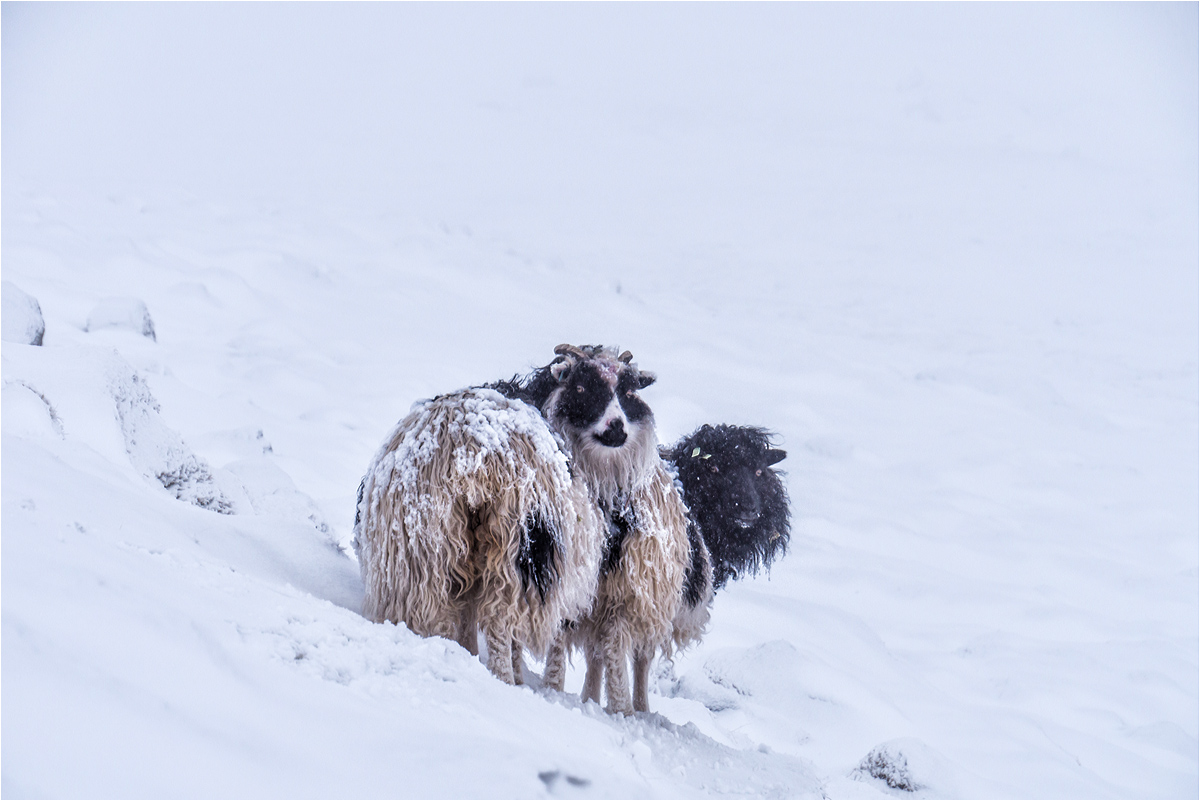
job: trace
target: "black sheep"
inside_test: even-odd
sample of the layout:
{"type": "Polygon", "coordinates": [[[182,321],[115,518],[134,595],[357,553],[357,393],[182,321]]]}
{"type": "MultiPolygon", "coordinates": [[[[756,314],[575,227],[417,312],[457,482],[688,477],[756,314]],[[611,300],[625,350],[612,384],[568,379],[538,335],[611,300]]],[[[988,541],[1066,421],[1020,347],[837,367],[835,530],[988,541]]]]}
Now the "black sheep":
{"type": "Polygon", "coordinates": [[[777,472],[770,467],[787,457],[785,451],[770,446],[771,435],[762,428],[724,425],[712,426],[706,424],[671,447],[662,449],[662,457],[675,466],[691,522],[695,524],[708,550],[712,565],[714,591],[721,588],[731,579],[758,572],[786,552],[790,534],[790,512],[786,490],[777,472]]]}

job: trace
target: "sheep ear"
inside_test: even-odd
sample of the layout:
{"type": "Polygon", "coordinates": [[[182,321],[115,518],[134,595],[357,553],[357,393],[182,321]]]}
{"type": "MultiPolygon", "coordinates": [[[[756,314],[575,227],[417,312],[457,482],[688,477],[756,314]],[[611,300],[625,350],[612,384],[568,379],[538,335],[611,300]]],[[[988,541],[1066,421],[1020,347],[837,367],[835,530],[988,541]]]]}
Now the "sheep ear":
{"type": "Polygon", "coordinates": [[[553,379],[560,383],[565,380],[571,366],[569,361],[560,357],[560,360],[550,366],[550,373],[553,379]]]}
{"type": "Polygon", "coordinates": [[[766,465],[773,465],[785,459],[787,455],[786,451],[779,449],[769,449],[766,454],[766,465]]]}
{"type": "Polygon", "coordinates": [[[644,389],[657,381],[657,377],[654,373],[646,372],[640,372],[638,376],[637,383],[638,389],[644,389]]]}

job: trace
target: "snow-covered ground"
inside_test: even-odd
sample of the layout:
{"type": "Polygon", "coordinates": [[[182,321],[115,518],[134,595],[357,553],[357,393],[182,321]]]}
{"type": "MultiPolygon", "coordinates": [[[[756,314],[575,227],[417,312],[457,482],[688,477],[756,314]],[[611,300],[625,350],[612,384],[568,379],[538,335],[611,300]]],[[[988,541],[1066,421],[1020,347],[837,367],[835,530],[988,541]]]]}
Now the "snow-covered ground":
{"type": "Polygon", "coordinates": [[[3,198],[2,787],[3,796],[520,797],[1197,797],[1200,690],[1200,446],[1198,442],[1197,4],[469,5],[302,4],[5,5],[2,23],[3,198]],[[645,392],[667,443],[707,421],[766,425],[780,434],[795,520],[791,550],[772,572],[719,593],[707,639],[656,671],[650,714],[617,720],[577,700],[583,671],[575,664],[564,696],[502,685],[457,645],[362,619],[359,570],[347,551],[359,478],[384,435],[414,400],[544,365],[560,341],[627,347],[660,381],[645,392]],[[42,347],[17,342],[35,329],[34,308],[45,321],[42,347]]]}

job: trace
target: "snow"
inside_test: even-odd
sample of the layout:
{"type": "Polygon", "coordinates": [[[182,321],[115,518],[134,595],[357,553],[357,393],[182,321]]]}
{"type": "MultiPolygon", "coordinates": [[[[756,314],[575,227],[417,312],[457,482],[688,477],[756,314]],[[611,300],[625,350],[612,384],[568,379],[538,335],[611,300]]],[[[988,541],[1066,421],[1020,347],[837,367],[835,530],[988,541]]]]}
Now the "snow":
{"type": "Polygon", "coordinates": [[[36,300],[11,282],[4,280],[2,293],[3,301],[2,317],[3,321],[3,340],[29,345],[41,345],[44,332],[44,324],[39,304],[36,300]]]}
{"type": "Polygon", "coordinates": [[[136,298],[105,298],[100,301],[88,316],[84,331],[93,331],[104,328],[119,328],[131,330],[156,341],[152,319],[144,302],[136,298]]]}
{"type": "Polygon", "coordinates": [[[2,11],[3,203],[2,678],[0,791],[4,796],[515,797],[1197,797],[1200,793],[1200,439],[1198,421],[1197,5],[1193,4],[484,4],[5,4],[2,11]],[[668,443],[706,422],[763,425],[778,433],[793,509],[792,548],[770,573],[720,592],[704,643],[657,667],[648,715],[617,720],[578,700],[583,665],[573,664],[565,695],[502,685],[457,645],[362,619],[359,571],[349,550],[358,482],[389,431],[418,400],[544,365],[559,342],[625,347],[660,380],[643,392],[668,443]],[[9,333],[29,329],[15,287],[41,308],[43,346],[9,333]]]}

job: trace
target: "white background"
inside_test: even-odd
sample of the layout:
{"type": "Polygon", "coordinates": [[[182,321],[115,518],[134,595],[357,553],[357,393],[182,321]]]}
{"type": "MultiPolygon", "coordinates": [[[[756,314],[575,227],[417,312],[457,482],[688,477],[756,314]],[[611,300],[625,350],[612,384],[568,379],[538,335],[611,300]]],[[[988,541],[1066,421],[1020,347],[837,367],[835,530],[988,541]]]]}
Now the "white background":
{"type": "Polygon", "coordinates": [[[921,796],[1085,797],[1198,796],[1197,4],[482,4],[4,4],[2,15],[3,277],[40,301],[45,347],[3,343],[3,795],[8,796],[873,796],[903,793],[853,771],[877,745],[904,754],[921,796]],[[620,721],[577,703],[578,670],[563,697],[501,686],[457,646],[362,620],[357,565],[330,543],[349,541],[357,481],[386,432],[416,399],[544,365],[560,341],[627,347],[660,381],[645,393],[667,443],[706,421],[766,425],[779,435],[794,513],[791,552],[770,572],[719,594],[707,639],[660,672],[648,716],[620,721]],[[237,515],[219,515],[177,499],[154,480],[155,465],[202,463],[237,515]],[[150,311],[158,341],[121,328],[87,330],[91,310],[107,297],[139,298],[150,311]]]}

